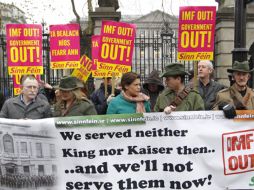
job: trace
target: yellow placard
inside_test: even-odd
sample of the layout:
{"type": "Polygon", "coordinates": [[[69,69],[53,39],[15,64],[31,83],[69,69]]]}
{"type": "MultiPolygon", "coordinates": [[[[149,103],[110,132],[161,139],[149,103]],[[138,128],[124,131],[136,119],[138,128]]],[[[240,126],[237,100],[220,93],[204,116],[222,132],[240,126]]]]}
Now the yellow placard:
{"type": "Polygon", "coordinates": [[[14,96],[16,96],[20,94],[21,93],[21,89],[19,88],[15,88],[13,89],[14,91],[14,96]]]}
{"type": "Polygon", "coordinates": [[[115,76],[113,77],[121,77],[122,75],[123,74],[119,72],[115,72],[103,70],[93,70],[92,72],[92,76],[95,78],[100,78],[111,77],[115,76]]]}
{"type": "Polygon", "coordinates": [[[118,64],[113,64],[101,62],[97,62],[97,70],[112,71],[110,72],[119,73],[123,73],[130,72],[131,70],[131,66],[124,65],[118,64]]]}
{"type": "Polygon", "coordinates": [[[43,74],[43,67],[41,66],[10,66],[9,68],[8,66],[8,71],[9,75],[20,75],[33,74],[38,75],[36,74],[40,75],[43,74]]]}
{"type": "Polygon", "coordinates": [[[71,69],[80,68],[80,62],[78,61],[68,61],[66,62],[51,62],[50,64],[50,68],[53,69],[71,69]]]}
{"type": "Polygon", "coordinates": [[[72,72],[71,76],[72,76],[76,77],[85,82],[86,82],[88,78],[91,73],[92,72],[84,69],[82,70],[79,68],[80,69],[76,69],[72,72]]]}
{"type": "Polygon", "coordinates": [[[178,60],[198,60],[196,61],[201,60],[213,60],[213,52],[178,52],[178,60]]]}

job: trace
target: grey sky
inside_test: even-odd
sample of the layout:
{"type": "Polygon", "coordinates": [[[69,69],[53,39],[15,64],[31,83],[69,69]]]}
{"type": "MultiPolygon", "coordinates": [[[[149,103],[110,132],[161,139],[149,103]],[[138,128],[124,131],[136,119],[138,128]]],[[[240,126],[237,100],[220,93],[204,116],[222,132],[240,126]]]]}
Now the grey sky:
{"type": "MultiPolygon", "coordinates": [[[[53,24],[64,24],[75,18],[71,6],[71,0],[0,0],[0,2],[13,3],[26,13],[32,20],[30,23],[36,22],[37,23],[41,23],[43,19],[48,25],[53,24]]],[[[120,7],[118,11],[121,11],[122,15],[135,15],[144,15],[150,12],[158,9],[170,14],[178,15],[180,5],[181,6],[215,6],[218,4],[213,0],[119,0],[120,7]]],[[[81,17],[88,15],[87,6],[86,0],[75,0],[76,6],[77,11],[81,17]]],[[[97,0],[93,0],[93,8],[98,6],[97,0]]]]}

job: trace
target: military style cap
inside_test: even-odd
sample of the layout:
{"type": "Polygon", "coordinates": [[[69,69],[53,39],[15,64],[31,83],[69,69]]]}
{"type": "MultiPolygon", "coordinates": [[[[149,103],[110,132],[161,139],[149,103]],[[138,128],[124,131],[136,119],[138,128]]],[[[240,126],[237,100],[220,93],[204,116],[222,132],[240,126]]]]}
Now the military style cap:
{"type": "Polygon", "coordinates": [[[243,72],[247,73],[252,72],[254,71],[253,68],[251,71],[249,68],[249,63],[248,61],[238,62],[240,61],[235,61],[232,67],[232,69],[227,69],[228,74],[229,73],[238,72],[243,72]]]}
{"type": "Polygon", "coordinates": [[[76,77],[70,76],[66,76],[68,77],[63,77],[60,81],[60,82],[59,86],[55,87],[57,88],[64,91],[70,91],[78,88],[82,88],[81,83],[76,77]]]}
{"type": "Polygon", "coordinates": [[[167,65],[165,68],[165,72],[160,75],[160,77],[176,76],[181,75],[190,75],[190,73],[186,72],[184,68],[184,65],[179,63],[174,63],[167,65]]]}

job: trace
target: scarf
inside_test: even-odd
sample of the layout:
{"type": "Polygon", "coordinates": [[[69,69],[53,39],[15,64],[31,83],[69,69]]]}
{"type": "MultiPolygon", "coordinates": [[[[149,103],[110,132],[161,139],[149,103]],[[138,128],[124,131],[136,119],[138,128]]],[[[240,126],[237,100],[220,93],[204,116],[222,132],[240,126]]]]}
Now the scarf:
{"type": "Polygon", "coordinates": [[[234,104],[236,108],[236,109],[241,110],[247,110],[252,109],[251,106],[251,99],[253,96],[254,95],[252,90],[251,89],[247,87],[246,92],[246,93],[242,98],[242,96],[238,90],[237,91],[236,84],[233,84],[230,88],[230,95],[233,100],[234,104]]]}
{"type": "Polygon", "coordinates": [[[139,95],[135,97],[129,96],[123,91],[121,93],[123,97],[126,101],[133,102],[137,103],[136,104],[136,113],[144,113],[146,112],[144,104],[144,102],[149,100],[149,97],[142,93],[139,93],[139,95]]]}

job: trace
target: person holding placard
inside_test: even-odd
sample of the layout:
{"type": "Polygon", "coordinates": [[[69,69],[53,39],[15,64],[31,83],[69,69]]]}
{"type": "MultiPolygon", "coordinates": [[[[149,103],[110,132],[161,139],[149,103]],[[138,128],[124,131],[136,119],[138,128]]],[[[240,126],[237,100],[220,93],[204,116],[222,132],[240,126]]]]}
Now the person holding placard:
{"type": "Polygon", "coordinates": [[[112,78],[110,77],[106,77],[108,78],[103,78],[103,81],[98,89],[91,94],[90,98],[93,103],[94,103],[97,113],[100,115],[106,114],[107,110],[108,104],[107,102],[108,98],[112,98],[112,92],[114,97],[115,96],[119,94],[120,92],[119,90],[115,89],[113,91],[116,91],[113,93],[112,90],[112,78]]]}

